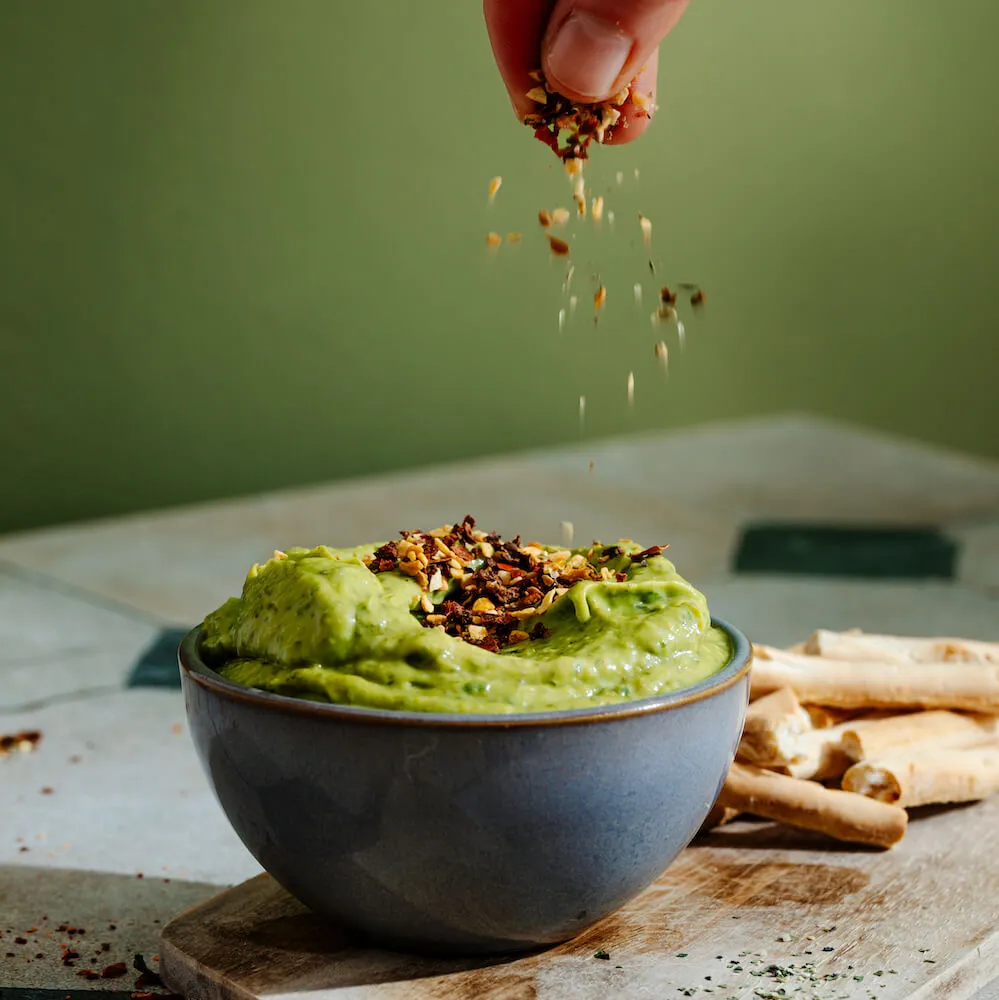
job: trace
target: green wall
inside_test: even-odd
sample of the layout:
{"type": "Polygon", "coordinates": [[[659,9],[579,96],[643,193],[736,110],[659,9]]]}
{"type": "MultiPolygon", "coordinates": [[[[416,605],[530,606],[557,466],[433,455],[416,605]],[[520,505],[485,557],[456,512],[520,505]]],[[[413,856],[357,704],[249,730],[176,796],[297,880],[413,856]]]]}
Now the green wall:
{"type": "Polygon", "coordinates": [[[538,207],[570,203],[566,179],[511,115],[491,61],[477,0],[436,4],[390,0],[365,5],[304,0],[0,0],[0,531],[578,438],[577,396],[588,396],[586,434],[602,435],[739,415],[808,409],[999,457],[995,279],[999,264],[998,7],[988,0],[797,3],[787,0],[696,0],[664,51],[659,121],[633,148],[599,151],[588,176],[616,215],[615,226],[579,228],[576,283],[585,301],[598,271],[610,295],[598,327],[584,307],[559,335],[561,265],[549,260],[534,218],[538,207]],[[654,221],[654,250],[666,279],[701,281],[711,300],[664,384],[657,374],[647,307],[635,308],[631,288],[649,275],[634,215],[640,209],[654,221]],[[524,231],[524,243],[487,254],[483,238],[488,229],[524,231]],[[632,368],[637,378],[635,410],[625,403],[625,378],[632,368]],[[484,194],[494,173],[505,181],[491,209],[484,194]]]}

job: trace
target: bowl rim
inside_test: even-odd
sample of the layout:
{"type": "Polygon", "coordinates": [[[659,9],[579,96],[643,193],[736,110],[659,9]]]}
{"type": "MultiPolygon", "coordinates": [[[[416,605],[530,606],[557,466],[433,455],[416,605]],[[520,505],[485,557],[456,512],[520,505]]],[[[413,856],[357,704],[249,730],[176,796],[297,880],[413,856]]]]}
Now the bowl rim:
{"type": "Polygon", "coordinates": [[[743,679],[749,672],[752,660],[752,645],[743,633],[725,621],[712,617],[711,623],[726,633],[732,648],[731,658],[722,669],[693,685],[664,694],[632,701],[597,707],[503,714],[483,713],[439,713],[383,709],[315,702],[243,686],[224,678],[203,661],[199,648],[202,625],[195,627],[183,639],[178,649],[178,659],[182,677],[219,696],[286,713],[364,724],[379,724],[444,728],[520,728],[604,722],[653,714],[673,709],[717,695],[743,679]]]}

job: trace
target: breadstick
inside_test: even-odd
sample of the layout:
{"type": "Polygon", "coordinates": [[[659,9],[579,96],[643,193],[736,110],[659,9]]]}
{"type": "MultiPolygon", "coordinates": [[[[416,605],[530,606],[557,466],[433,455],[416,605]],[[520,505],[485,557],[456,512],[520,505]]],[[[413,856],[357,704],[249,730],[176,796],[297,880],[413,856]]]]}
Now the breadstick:
{"type": "Polygon", "coordinates": [[[903,838],[907,824],[907,814],[902,808],[849,792],[827,788],[819,783],[781,775],[752,765],[733,763],[718,800],[719,804],[792,825],[822,832],[842,840],[889,848],[903,838]]]}
{"type": "Polygon", "coordinates": [[[843,777],[843,788],[881,802],[907,807],[938,803],[953,803],[979,800],[999,791],[999,743],[987,747],[936,750],[928,755],[916,747],[888,755],[878,761],[864,761],[852,766],[843,777]]]}
{"type": "Polygon", "coordinates": [[[842,748],[852,761],[873,760],[907,747],[919,747],[923,753],[926,747],[941,748],[959,747],[999,737],[999,715],[965,714],[942,710],[934,710],[902,714],[855,726],[849,723],[845,726],[841,741],[842,748]]]}
{"type": "Polygon", "coordinates": [[[953,638],[921,638],[859,633],[855,631],[843,633],[818,629],[805,643],[804,652],[812,655],[848,661],[899,663],[953,662],[958,663],[999,664],[999,643],[953,638]]]}
{"type": "Polygon", "coordinates": [[[905,664],[864,661],[846,661],[791,653],[768,646],[754,646],[754,658],[751,676],[751,694],[755,697],[782,687],[792,687],[800,701],[844,708],[946,708],[999,713],[999,664],[909,662],[905,664]]]}
{"type": "Polygon", "coordinates": [[[789,688],[783,688],[763,696],[749,705],[738,751],[739,759],[762,765],[783,765],[790,762],[787,756],[796,736],[812,728],[811,716],[800,704],[797,698],[789,688]]]}
{"type": "Polygon", "coordinates": [[[698,834],[702,834],[708,832],[712,829],[725,824],[736,818],[739,814],[739,810],[715,803],[699,829],[698,834]]]}

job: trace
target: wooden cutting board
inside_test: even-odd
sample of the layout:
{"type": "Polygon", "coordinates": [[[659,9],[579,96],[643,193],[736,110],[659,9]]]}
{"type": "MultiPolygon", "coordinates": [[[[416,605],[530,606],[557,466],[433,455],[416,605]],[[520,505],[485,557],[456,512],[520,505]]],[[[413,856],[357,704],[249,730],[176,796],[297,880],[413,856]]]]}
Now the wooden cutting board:
{"type": "Polygon", "coordinates": [[[176,917],[162,932],[161,967],[169,987],[193,1000],[242,1000],[312,994],[312,1000],[522,1000],[603,1000],[608,997],[674,997],[818,1000],[957,1000],[968,997],[999,974],[999,796],[987,803],[914,815],[905,840],[889,853],[845,848],[822,837],[765,823],[736,822],[696,841],[644,894],[570,943],[513,959],[426,959],[364,947],[348,930],[319,920],[263,874],[176,917]]]}

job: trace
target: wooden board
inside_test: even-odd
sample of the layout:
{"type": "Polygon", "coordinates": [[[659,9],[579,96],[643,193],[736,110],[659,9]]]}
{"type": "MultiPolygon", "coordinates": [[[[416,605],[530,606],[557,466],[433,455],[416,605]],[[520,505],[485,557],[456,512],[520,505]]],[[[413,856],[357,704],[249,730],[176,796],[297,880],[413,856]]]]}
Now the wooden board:
{"type": "Polygon", "coordinates": [[[161,963],[167,984],[192,1000],[242,1000],[311,994],[315,1000],[522,1000],[603,1000],[608,997],[789,998],[825,1000],[961,1000],[999,975],[999,799],[982,804],[914,815],[904,842],[888,853],[845,848],[820,836],[763,823],[738,822],[700,839],[644,894],[570,943],[519,958],[440,960],[362,948],[348,930],[320,921],[264,875],[250,880],[180,915],[162,930],[161,963]]]}

